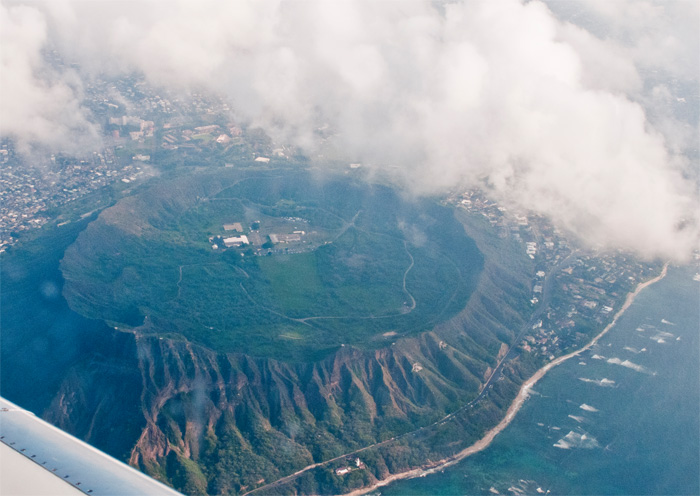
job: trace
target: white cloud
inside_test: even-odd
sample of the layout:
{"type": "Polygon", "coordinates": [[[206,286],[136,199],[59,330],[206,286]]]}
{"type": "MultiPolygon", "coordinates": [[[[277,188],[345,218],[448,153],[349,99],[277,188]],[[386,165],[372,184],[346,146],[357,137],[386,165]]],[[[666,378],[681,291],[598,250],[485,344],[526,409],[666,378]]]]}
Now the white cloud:
{"type": "Polygon", "coordinates": [[[579,24],[591,31],[600,38],[628,50],[628,55],[637,65],[646,70],[661,70],[676,77],[691,79],[697,79],[700,68],[700,59],[698,55],[698,47],[700,43],[700,31],[698,25],[700,14],[700,4],[694,0],[614,0],[568,0],[564,2],[553,0],[547,0],[548,5],[557,13],[574,23],[579,24]]]}
{"type": "Polygon", "coordinates": [[[87,113],[80,105],[81,80],[69,71],[58,73],[45,63],[42,53],[47,40],[47,26],[43,14],[33,7],[21,6],[7,7],[0,4],[0,43],[2,47],[0,69],[0,135],[15,137],[21,151],[28,152],[34,147],[41,146],[63,149],[75,149],[97,139],[97,134],[93,126],[86,118],[87,113]]]}
{"type": "MultiPolygon", "coordinates": [[[[454,2],[437,5],[427,2],[313,1],[304,2],[258,1],[216,2],[53,2],[41,4],[61,51],[90,70],[141,71],[155,84],[184,89],[203,86],[230,99],[238,114],[284,140],[292,140],[312,151],[318,145],[313,130],[327,123],[336,134],[333,144],[349,158],[394,178],[416,192],[433,193],[484,183],[502,201],[550,216],[558,226],[569,228],[585,241],[639,251],[644,256],[684,257],[697,242],[697,185],[680,153],[692,148],[694,123],[683,123],[663,107],[676,93],[660,80],[649,92],[647,77],[652,70],[697,80],[698,66],[692,61],[679,68],[681,60],[698,59],[697,26],[699,14],[695,2],[553,2],[552,9],[578,25],[560,20],[540,1],[499,0],[454,2]]],[[[59,101],[76,106],[65,95],[59,101]]],[[[33,83],[40,90],[52,89],[33,83]]]]}

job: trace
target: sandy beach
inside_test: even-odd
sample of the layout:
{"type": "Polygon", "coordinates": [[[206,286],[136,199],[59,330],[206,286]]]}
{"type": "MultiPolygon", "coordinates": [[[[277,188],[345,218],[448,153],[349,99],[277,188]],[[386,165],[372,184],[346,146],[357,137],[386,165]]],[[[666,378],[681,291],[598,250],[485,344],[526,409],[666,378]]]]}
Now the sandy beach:
{"type": "Polygon", "coordinates": [[[528,397],[531,389],[546,373],[556,366],[589,349],[597,343],[616,323],[633,302],[636,297],[642,290],[664,278],[667,274],[668,264],[665,264],[660,275],[648,281],[639,284],[627,297],[625,302],[615,315],[610,323],[586,345],[575,351],[560,357],[547,364],[540,369],[522,385],[516,397],[508,409],[503,419],[480,439],[470,446],[453,456],[436,462],[430,468],[420,468],[397,474],[392,475],[370,486],[347,493],[342,496],[359,496],[373,490],[390,484],[395,481],[419,477],[440,471],[488,447],[496,436],[509,425],[528,397]]]}

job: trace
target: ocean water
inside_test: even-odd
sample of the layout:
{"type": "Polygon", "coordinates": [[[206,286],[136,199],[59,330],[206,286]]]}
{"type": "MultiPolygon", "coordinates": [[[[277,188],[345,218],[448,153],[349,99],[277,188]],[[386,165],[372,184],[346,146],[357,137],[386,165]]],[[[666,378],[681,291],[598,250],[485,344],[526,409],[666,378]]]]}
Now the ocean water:
{"type": "Polygon", "coordinates": [[[611,330],[595,347],[551,370],[534,388],[534,392],[511,423],[487,449],[438,474],[396,483],[378,490],[382,495],[527,494],[665,495],[669,494],[700,495],[700,283],[691,280],[694,272],[686,268],[670,268],[666,278],[643,291],[611,330]]]}

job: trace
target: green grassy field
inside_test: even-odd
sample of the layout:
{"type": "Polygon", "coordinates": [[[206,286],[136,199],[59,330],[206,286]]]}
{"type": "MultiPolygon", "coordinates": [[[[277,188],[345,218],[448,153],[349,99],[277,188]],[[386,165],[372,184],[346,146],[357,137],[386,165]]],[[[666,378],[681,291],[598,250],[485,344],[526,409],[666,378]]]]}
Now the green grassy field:
{"type": "Polygon", "coordinates": [[[299,312],[309,311],[310,301],[316,300],[323,297],[324,289],[321,281],[318,276],[316,268],[316,257],[314,253],[304,253],[292,255],[283,255],[272,257],[259,257],[258,263],[265,278],[270,281],[271,295],[277,306],[286,313],[291,314],[299,312]]]}

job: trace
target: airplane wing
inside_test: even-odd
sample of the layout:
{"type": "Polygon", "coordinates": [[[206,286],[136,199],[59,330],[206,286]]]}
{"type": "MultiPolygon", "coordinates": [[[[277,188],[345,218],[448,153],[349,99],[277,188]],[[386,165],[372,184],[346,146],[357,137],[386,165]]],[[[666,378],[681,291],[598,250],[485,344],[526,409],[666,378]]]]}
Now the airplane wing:
{"type": "Polygon", "coordinates": [[[31,495],[61,496],[81,494],[119,496],[183,496],[178,492],[42,420],[29,411],[25,410],[3,398],[0,398],[0,495],[16,496],[31,495]]]}

